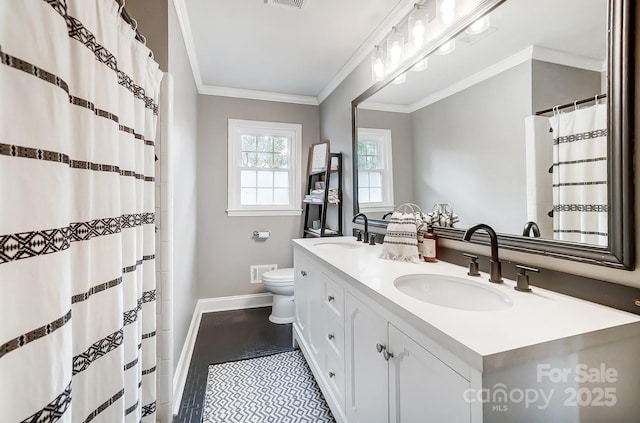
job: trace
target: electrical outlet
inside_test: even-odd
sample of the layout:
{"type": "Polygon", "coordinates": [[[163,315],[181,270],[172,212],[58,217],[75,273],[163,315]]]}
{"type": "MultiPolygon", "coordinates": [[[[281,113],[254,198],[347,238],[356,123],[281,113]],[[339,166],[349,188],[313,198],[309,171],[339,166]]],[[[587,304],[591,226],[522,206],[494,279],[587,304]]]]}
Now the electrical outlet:
{"type": "Polygon", "coordinates": [[[277,269],[277,264],[269,264],[265,265],[250,265],[250,280],[252,284],[257,283],[262,283],[262,275],[266,272],[277,269]]]}

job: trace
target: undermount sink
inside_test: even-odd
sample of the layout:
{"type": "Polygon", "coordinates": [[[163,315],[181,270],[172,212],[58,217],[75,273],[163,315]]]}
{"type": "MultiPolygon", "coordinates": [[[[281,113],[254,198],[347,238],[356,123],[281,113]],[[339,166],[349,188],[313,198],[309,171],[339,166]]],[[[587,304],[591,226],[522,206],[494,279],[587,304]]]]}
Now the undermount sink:
{"type": "Polygon", "coordinates": [[[471,311],[497,311],[510,308],[513,304],[510,297],[491,287],[482,285],[466,279],[451,276],[435,274],[413,274],[400,277],[395,280],[394,284],[398,290],[416,299],[443,307],[471,311]]]}
{"type": "Polygon", "coordinates": [[[361,247],[361,244],[352,243],[344,242],[319,242],[321,243],[314,244],[314,246],[322,249],[333,250],[345,250],[359,248],[361,247]]]}

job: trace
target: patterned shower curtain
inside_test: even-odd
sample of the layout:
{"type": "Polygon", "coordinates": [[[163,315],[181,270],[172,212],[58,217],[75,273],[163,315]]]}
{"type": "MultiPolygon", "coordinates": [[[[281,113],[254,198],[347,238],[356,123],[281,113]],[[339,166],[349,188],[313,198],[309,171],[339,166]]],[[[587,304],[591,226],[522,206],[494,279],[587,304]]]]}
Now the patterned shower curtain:
{"type": "Polygon", "coordinates": [[[607,104],[597,104],[596,105],[566,113],[557,113],[549,119],[553,133],[553,230],[555,239],[604,246],[608,246],[608,216],[607,177],[607,104]]]}
{"type": "Polygon", "coordinates": [[[154,140],[156,133],[159,85],[162,75],[145,46],[134,39],[134,32],[119,16],[119,7],[115,0],[1,0],[0,6],[0,421],[129,422],[155,422],[156,359],[155,326],[154,140]]]}

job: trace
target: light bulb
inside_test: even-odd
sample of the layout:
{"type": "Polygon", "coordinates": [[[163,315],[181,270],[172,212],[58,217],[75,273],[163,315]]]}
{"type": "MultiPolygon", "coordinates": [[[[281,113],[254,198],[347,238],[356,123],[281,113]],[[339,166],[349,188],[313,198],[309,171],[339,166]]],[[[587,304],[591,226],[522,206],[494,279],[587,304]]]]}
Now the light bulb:
{"type": "Polygon", "coordinates": [[[442,0],[440,3],[440,11],[444,14],[453,12],[455,8],[456,4],[455,5],[455,0],[442,0]]]}
{"type": "Polygon", "coordinates": [[[373,68],[376,79],[380,80],[384,78],[384,64],[382,59],[378,58],[375,62],[373,68]]]}
{"type": "Polygon", "coordinates": [[[390,49],[390,54],[392,63],[396,64],[400,62],[401,59],[402,49],[398,41],[394,41],[390,49]]]}
{"type": "Polygon", "coordinates": [[[452,24],[454,22],[455,18],[455,14],[452,10],[452,12],[448,12],[442,13],[441,18],[442,23],[446,26],[448,26],[452,24]]]}
{"type": "Polygon", "coordinates": [[[380,46],[376,46],[371,56],[371,69],[372,79],[375,81],[380,81],[384,80],[385,74],[385,66],[384,55],[383,51],[380,46]]]}
{"type": "Polygon", "coordinates": [[[409,16],[408,21],[408,36],[412,44],[416,49],[420,49],[424,44],[428,31],[428,25],[429,17],[426,8],[415,5],[414,9],[409,16]]]}

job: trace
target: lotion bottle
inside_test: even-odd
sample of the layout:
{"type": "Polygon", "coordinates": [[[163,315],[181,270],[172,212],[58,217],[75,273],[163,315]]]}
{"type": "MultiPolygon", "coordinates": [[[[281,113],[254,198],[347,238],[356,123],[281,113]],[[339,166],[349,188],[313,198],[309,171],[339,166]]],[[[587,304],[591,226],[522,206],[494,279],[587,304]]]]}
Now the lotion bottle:
{"type": "Polygon", "coordinates": [[[437,262],[437,243],[438,237],[433,231],[430,227],[424,234],[424,238],[422,244],[422,256],[425,262],[437,262]]]}

